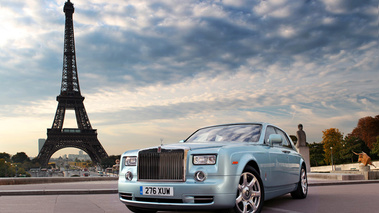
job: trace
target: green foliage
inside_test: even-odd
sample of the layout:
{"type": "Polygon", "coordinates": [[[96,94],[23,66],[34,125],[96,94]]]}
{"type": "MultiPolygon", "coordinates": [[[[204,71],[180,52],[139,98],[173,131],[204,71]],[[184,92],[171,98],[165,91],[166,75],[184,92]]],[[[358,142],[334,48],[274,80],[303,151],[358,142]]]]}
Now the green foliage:
{"type": "Polygon", "coordinates": [[[11,160],[15,163],[24,163],[26,160],[26,162],[30,162],[31,161],[27,155],[26,156],[25,152],[18,152],[16,155],[12,156],[11,160]]]}
{"type": "Polygon", "coordinates": [[[28,171],[29,170],[32,168],[34,168],[39,167],[39,163],[37,164],[33,164],[33,163],[28,161],[24,161],[21,165],[21,167],[28,171]]]}
{"type": "Polygon", "coordinates": [[[379,158],[379,135],[376,139],[376,143],[373,144],[373,149],[371,151],[372,154],[376,154],[379,158]]]}
{"type": "Polygon", "coordinates": [[[101,166],[104,170],[105,169],[109,167],[111,167],[116,164],[116,160],[120,160],[121,155],[112,155],[107,158],[103,158],[101,161],[101,166]]]}
{"type": "Polygon", "coordinates": [[[35,167],[35,166],[24,152],[20,152],[13,156],[9,155],[10,154],[3,152],[5,153],[0,153],[0,177],[16,177],[14,176],[30,177],[31,175],[27,172],[26,171],[30,170],[31,167],[35,167]]]}
{"type": "Polygon", "coordinates": [[[341,150],[341,158],[343,161],[343,163],[352,163],[357,162],[358,156],[353,153],[353,152],[360,153],[363,151],[367,153],[369,153],[369,150],[364,141],[357,137],[351,135],[347,135],[349,136],[346,136],[343,142],[342,141],[343,146],[341,150]]]}
{"type": "Polygon", "coordinates": [[[32,167],[39,168],[37,167],[41,167],[41,166],[38,159],[36,158],[35,157],[32,161],[31,159],[31,163],[32,167]]]}
{"type": "Polygon", "coordinates": [[[4,160],[9,162],[11,157],[10,154],[3,152],[4,153],[0,153],[0,159],[4,159],[4,160]]]}
{"type": "Polygon", "coordinates": [[[16,174],[17,172],[16,176],[19,177],[31,177],[31,175],[27,172],[26,171],[23,167],[16,167],[16,174]]]}
{"type": "Polygon", "coordinates": [[[297,142],[297,137],[294,135],[289,135],[292,141],[296,144],[297,142]]]}
{"type": "Polygon", "coordinates": [[[5,159],[1,158],[0,161],[0,177],[14,177],[16,173],[16,169],[15,168],[11,163],[6,161],[5,159]]]}
{"type": "Polygon", "coordinates": [[[326,164],[324,160],[324,155],[323,144],[321,143],[317,143],[316,142],[308,144],[309,149],[310,153],[310,162],[311,166],[321,166],[326,164]]]}
{"type": "MultiPolygon", "coordinates": [[[[364,152],[369,155],[378,153],[377,155],[379,156],[379,142],[373,144],[373,147],[377,147],[377,153],[374,148],[370,151],[369,147],[365,144],[368,144],[362,138],[357,136],[357,127],[355,130],[355,134],[348,134],[343,140],[343,135],[337,128],[331,128],[323,131],[323,142],[322,140],[323,148],[324,160],[327,164],[331,164],[331,158],[333,153],[333,160],[334,164],[350,163],[354,163],[358,161],[358,156],[353,153],[354,152],[359,153],[364,152]]],[[[364,126],[362,122],[368,119],[366,118],[360,120],[360,125],[359,132],[366,136],[368,134],[363,134],[364,132],[361,127],[364,126]]],[[[377,156],[371,156],[373,160],[377,156]]],[[[377,142],[379,139],[377,136],[377,142]]]]}

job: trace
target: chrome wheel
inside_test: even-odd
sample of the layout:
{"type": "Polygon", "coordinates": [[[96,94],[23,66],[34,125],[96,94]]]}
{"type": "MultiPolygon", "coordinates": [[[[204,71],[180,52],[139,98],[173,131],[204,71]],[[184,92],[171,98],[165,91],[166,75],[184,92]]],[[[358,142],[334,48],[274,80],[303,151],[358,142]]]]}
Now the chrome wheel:
{"type": "Polygon", "coordinates": [[[263,202],[263,198],[262,194],[263,192],[261,188],[261,181],[258,175],[254,175],[253,173],[249,172],[245,172],[243,173],[242,173],[240,178],[240,182],[238,186],[238,192],[236,200],[236,207],[241,213],[254,212],[259,212],[261,208],[260,208],[263,202]]]}
{"type": "Polygon", "coordinates": [[[301,173],[301,186],[303,194],[305,195],[307,194],[308,186],[307,181],[307,177],[306,172],[304,168],[302,168],[301,173]]]}

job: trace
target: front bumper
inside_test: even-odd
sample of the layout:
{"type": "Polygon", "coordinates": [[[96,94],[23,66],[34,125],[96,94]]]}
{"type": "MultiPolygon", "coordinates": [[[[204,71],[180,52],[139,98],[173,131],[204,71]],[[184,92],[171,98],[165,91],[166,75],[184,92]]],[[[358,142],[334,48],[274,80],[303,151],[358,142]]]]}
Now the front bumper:
{"type": "Polygon", "coordinates": [[[184,182],[150,182],[128,181],[120,175],[118,187],[120,201],[129,206],[137,207],[147,209],[163,210],[188,209],[194,210],[197,209],[221,209],[232,208],[235,204],[238,183],[240,176],[210,176],[203,182],[197,182],[193,179],[189,179],[184,182]],[[168,196],[141,195],[140,190],[141,186],[173,187],[174,191],[173,196],[167,197],[168,196]]]}

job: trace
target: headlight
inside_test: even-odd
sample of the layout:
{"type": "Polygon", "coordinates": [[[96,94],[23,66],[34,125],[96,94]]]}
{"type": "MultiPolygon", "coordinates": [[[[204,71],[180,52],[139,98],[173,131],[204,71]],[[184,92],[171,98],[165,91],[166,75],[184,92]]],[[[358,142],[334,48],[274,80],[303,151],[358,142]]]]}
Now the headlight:
{"type": "Polygon", "coordinates": [[[196,165],[215,165],[216,163],[216,161],[217,155],[194,155],[193,158],[193,164],[196,165]]]}
{"type": "Polygon", "coordinates": [[[125,166],[136,166],[137,161],[137,157],[135,156],[128,156],[126,157],[125,158],[125,166]]]}

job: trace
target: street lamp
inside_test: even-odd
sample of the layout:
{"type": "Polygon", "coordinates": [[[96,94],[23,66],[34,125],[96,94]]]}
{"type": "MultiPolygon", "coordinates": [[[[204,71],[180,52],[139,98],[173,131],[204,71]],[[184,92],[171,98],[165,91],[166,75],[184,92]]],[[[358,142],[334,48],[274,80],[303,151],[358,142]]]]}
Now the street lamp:
{"type": "Polygon", "coordinates": [[[331,161],[332,167],[332,171],[334,171],[333,162],[333,147],[330,147],[331,153],[331,161]]]}

